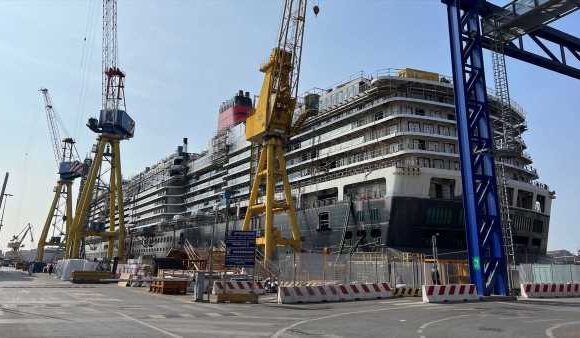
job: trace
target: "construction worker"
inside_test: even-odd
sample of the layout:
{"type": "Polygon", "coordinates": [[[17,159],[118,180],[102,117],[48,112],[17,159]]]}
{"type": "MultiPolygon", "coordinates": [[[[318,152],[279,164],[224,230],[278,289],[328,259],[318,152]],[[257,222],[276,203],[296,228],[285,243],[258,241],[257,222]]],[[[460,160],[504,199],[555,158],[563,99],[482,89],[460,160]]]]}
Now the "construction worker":
{"type": "Polygon", "coordinates": [[[434,263],[432,267],[431,273],[432,279],[434,285],[441,285],[440,275],[436,263],[434,263]]]}

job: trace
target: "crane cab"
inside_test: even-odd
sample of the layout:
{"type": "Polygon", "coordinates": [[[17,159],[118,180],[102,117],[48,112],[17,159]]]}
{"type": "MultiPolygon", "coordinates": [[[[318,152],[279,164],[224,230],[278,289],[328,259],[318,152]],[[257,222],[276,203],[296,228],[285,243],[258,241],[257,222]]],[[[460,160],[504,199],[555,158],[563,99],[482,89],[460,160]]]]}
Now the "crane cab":
{"type": "Polygon", "coordinates": [[[121,138],[126,139],[132,138],[134,134],[135,124],[134,120],[130,117],[126,111],[122,110],[110,110],[102,110],[101,109],[97,127],[101,130],[106,133],[113,134],[121,136],[121,138]]]}

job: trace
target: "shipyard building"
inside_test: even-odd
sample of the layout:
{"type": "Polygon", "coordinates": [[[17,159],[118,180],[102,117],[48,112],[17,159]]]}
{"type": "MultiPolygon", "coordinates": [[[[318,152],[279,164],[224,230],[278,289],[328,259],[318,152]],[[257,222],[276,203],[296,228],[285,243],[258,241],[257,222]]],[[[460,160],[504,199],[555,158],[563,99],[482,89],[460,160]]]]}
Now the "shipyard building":
{"type": "MultiPolygon", "coordinates": [[[[452,80],[439,74],[409,69],[380,71],[371,75],[357,74],[327,89],[314,89],[305,94],[306,101],[317,106],[319,113],[307,121],[299,133],[291,138],[286,152],[287,166],[305,250],[336,249],[341,246],[357,250],[372,251],[387,247],[409,252],[430,252],[433,236],[437,237],[439,253],[463,253],[466,247],[463,221],[462,192],[452,80]]],[[[195,246],[208,246],[213,224],[217,222],[214,241],[222,240],[227,230],[239,228],[247,207],[251,180],[255,170],[258,148],[244,139],[244,122],[253,104],[249,92],[241,92],[219,106],[216,133],[202,153],[188,153],[187,138],[167,157],[124,182],[125,215],[128,231],[126,247],[130,256],[164,257],[170,249],[188,242],[195,246]]],[[[501,142],[502,127],[508,122],[519,150],[513,155],[495,157],[503,166],[517,262],[531,262],[546,254],[551,205],[555,194],[539,178],[522,136],[526,129],[525,111],[513,101],[510,111],[501,113],[490,95],[490,111],[497,142],[501,142]]],[[[107,244],[89,240],[85,251],[88,258],[102,256],[107,244]]],[[[93,219],[106,215],[108,198],[104,192],[94,203],[93,219]]],[[[275,218],[276,227],[288,233],[286,217],[282,214],[275,218]]],[[[258,230],[261,219],[255,219],[254,226],[258,230]]]]}

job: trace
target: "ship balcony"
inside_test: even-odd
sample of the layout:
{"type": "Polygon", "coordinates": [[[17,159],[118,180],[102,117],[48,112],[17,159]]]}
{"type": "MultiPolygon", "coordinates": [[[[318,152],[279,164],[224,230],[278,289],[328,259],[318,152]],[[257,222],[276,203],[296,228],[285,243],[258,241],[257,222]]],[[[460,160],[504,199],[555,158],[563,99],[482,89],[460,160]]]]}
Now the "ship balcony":
{"type": "Polygon", "coordinates": [[[227,187],[231,188],[239,185],[249,185],[250,179],[249,173],[248,175],[244,175],[236,178],[231,179],[227,181],[227,187]]]}
{"type": "Polygon", "coordinates": [[[210,188],[216,188],[216,186],[220,186],[224,184],[225,181],[223,177],[219,177],[217,178],[212,180],[192,187],[191,189],[190,187],[190,192],[196,193],[210,188]]]}
{"type": "MultiPolygon", "coordinates": [[[[508,170],[511,169],[516,171],[520,173],[524,173],[530,176],[529,182],[530,181],[535,180],[539,178],[538,174],[537,169],[536,169],[529,165],[520,166],[509,163],[503,162],[501,162],[508,170]]],[[[510,176],[510,174],[506,173],[507,176],[510,176]]]]}
{"type": "MultiPolygon", "coordinates": [[[[287,165],[287,169],[295,169],[303,166],[310,165],[315,161],[331,158],[333,156],[341,154],[345,155],[350,152],[360,152],[366,147],[384,142],[385,141],[404,136],[422,136],[428,138],[434,138],[440,140],[446,140],[452,143],[456,142],[456,138],[455,136],[436,134],[418,131],[398,131],[381,137],[369,140],[365,142],[364,137],[360,137],[357,139],[352,139],[347,142],[351,144],[340,144],[324,149],[325,151],[320,151],[314,158],[310,157],[305,160],[297,159],[289,159],[287,165]]],[[[443,151],[429,150],[424,146],[417,144],[406,144],[398,148],[409,150],[426,151],[437,155],[446,154],[456,154],[456,151],[443,151]]]]}
{"type": "Polygon", "coordinates": [[[532,164],[533,162],[531,155],[527,152],[523,151],[520,155],[522,160],[524,160],[524,163],[525,161],[527,165],[532,164]]]}
{"type": "Polygon", "coordinates": [[[145,214],[153,211],[160,208],[175,207],[180,207],[184,205],[184,203],[183,202],[179,203],[167,203],[163,202],[165,203],[159,203],[148,205],[143,207],[139,206],[135,207],[134,212],[134,216],[136,217],[140,217],[145,214]]]}
{"type": "MultiPolygon", "coordinates": [[[[407,125],[398,126],[394,132],[389,130],[381,139],[385,139],[385,137],[392,136],[405,135],[402,133],[407,133],[434,138],[447,138],[456,142],[457,136],[454,125],[457,123],[453,120],[426,116],[417,115],[409,112],[404,113],[394,113],[383,118],[372,122],[366,123],[357,127],[352,127],[354,123],[341,127],[332,132],[321,135],[314,139],[310,139],[301,143],[293,149],[287,152],[285,156],[293,155],[314,147],[323,147],[331,143],[330,147],[335,147],[340,144],[352,143],[352,140],[364,136],[364,133],[372,127],[386,124],[395,118],[408,117],[417,120],[422,120],[440,123],[452,124],[447,128],[447,132],[441,132],[435,129],[427,130],[422,130],[425,124],[421,127],[417,128],[411,128],[407,125]],[[349,136],[350,138],[340,143],[334,143],[349,136]]],[[[371,142],[372,140],[366,141],[371,142]]]]}
{"type": "MultiPolygon", "coordinates": [[[[455,105],[430,100],[401,96],[397,94],[395,94],[388,96],[382,96],[372,101],[350,109],[344,112],[342,117],[335,119],[327,118],[327,120],[321,121],[319,126],[313,127],[306,127],[298,134],[290,138],[294,141],[307,138],[316,135],[335,129],[337,124],[341,122],[347,122],[357,116],[369,112],[371,109],[379,107],[388,103],[399,102],[410,102],[437,106],[446,108],[453,109],[455,105]]],[[[406,112],[388,113],[386,117],[404,115],[410,115],[417,118],[432,119],[442,122],[454,123],[455,121],[441,118],[437,118],[417,115],[410,111],[406,112]]],[[[376,122],[380,122],[387,119],[383,119],[376,122]]],[[[322,114],[320,116],[322,117],[326,114],[322,114]]]]}

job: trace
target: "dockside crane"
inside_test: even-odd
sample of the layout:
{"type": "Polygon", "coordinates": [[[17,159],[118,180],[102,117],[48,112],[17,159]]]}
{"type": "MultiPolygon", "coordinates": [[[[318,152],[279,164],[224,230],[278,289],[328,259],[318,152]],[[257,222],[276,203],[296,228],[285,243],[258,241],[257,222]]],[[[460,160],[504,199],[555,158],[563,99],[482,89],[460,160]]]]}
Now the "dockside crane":
{"type": "Polygon", "coordinates": [[[2,212],[0,218],[0,231],[3,225],[3,221],[5,208],[5,204],[4,197],[13,196],[5,193],[6,188],[9,176],[9,172],[6,172],[5,175],[1,190],[0,191],[0,210],[2,210],[2,212]]]}
{"type": "Polygon", "coordinates": [[[12,236],[12,239],[9,241],[8,246],[13,251],[11,252],[15,253],[21,250],[19,249],[24,246],[22,243],[26,238],[29,233],[30,235],[30,241],[33,242],[34,240],[32,231],[32,227],[30,223],[26,223],[28,224],[17,234],[12,236]]]}
{"type": "Polygon", "coordinates": [[[70,236],[72,225],[73,214],[72,201],[72,189],[73,181],[84,174],[85,170],[84,164],[78,160],[78,154],[75,147],[75,142],[73,138],[67,136],[61,139],[62,122],[55,110],[48,89],[44,88],[40,89],[43,100],[52,148],[57,165],[59,178],[54,189],[54,195],[38,242],[36,260],[38,262],[43,262],[45,246],[53,245],[60,246],[64,244],[65,248],[71,245],[70,236]],[[53,234],[47,243],[47,238],[51,227],[53,230],[53,234]],[[61,241],[61,235],[65,235],[65,241],[61,241]],[[59,233],[55,236],[56,230],[59,233]]]}
{"type": "Polygon", "coordinates": [[[65,258],[79,258],[81,251],[81,246],[86,238],[100,238],[108,242],[107,257],[111,260],[115,254],[115,241],[117,241],[117,248],[116,257],[122,258],[124,253],[125,224],[124,223],[120,141],[132,138],[134,134],[135,122],[126,111],[124,91],[124,85],[125,73],[118,67],[117,14],[117,0],[103,0],[102,75],[102,107],[99,118],[90,118],[87,125],[92,131],[98,134],[95,154],[80,195],[73,223],[72,245],[66,253],[65,258]],[[103,184],[107,186],[105,173],[109,174],[107,191],[108,195],[107,209],[109,226],[106,230],[103,220],[88,216],[95,211],[92,207],[95,200],[103,196],[103,184]],[[102,170],[103,161],[110,164],[109,170],[102,170]],[[116,222],[116,212],[118,216],[118,228],[116,222]],[[99,184],[95,186],[97,180],[99,184]]]}
{"type": "MultiPolygon", "coordinates": [[[[277,45],[272,51],[267,62],[260,67],[260,71],[264,73],[264,79],[256,107],[252,109],[246,123],[246,139],[254,144],[261,145],[255,175],[252,182],[248,207],[244,218],[243,231],[249,231],[253,217],[264,215],[263,234],[257,238],[256,243],[264,247],[264,258],[266,262],[272,260],[276,246],[289,246],[296,251],[300,251],[302,246],[300,233],[291,192],[291,188],[286,170],[285,147],[289,138],[298,126],[294,122],[300,125],[316,110],[307,110],[296,118],[297,97],[307,4],[307,0],[285,0],[278,36],[277,45]],[[292,238],[284,238],[280,230],[274,227],[274,213],[287,212],[292,238]],[[276,186],[281,182],[283,199],[276,199],[276,186]],[[265,194],[259,197],[261,184],[265,184],[265,194]]],[[[313,10],[318,14],[318,7],[313,10]]]]}

